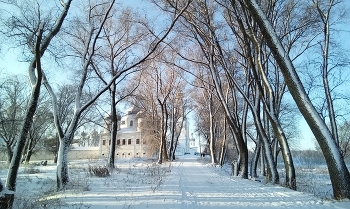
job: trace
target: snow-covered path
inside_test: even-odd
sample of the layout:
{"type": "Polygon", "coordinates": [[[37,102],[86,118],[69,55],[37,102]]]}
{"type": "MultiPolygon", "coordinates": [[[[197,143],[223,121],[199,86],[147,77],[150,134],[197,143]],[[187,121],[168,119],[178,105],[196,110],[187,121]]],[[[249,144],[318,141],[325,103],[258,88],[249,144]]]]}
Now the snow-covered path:
{"type": "MultiPolygon", "coordinates": [[[[94,189],[86,192],[76,200],[89,204],[89,208],[128,208],[177,209],[229,209],[236,208],[242,209],[279,208],[298,209],[302,208],[307,209],[329,209],[333,208],[344,209],[350,209],[350,201],[339,202],[331,201],[323,201],[309,194],[293,191],[279,186],[267,185],[252,181],[220,174],[221,168],[211,167],[202,162],[198,162],[198,157],[185,157],[177,161],[172,163],[171,171],[158,187],[153,190],[148,187],[142,186],[117,187],[108,189],[104,186],[98,190],[94,189]]],[[[66,202],[72,202],[72,199],[68,198],[66,202]]]]}
{"type": "Polygon", "coordinates": [[[266,185],[248,180],[244,180],[238,177],[230,177],[221,175],[216,172],[218,168],[209,167],[197,161],[193,158],[185,158],[173,164],[172,175],[167,178],[166,182],[162,185],[151,203],[151,205],[161,208],[179,208],[183,209],[188,208],[194,209],[199,208],[217,209],[230,208],[245,208],[249,209],[268,208],[303,208],[307,209],[316,208],[350,208],[349,202],[338,203],[324,202],[308,194],[297,192],[278,186],[266,185]]]}

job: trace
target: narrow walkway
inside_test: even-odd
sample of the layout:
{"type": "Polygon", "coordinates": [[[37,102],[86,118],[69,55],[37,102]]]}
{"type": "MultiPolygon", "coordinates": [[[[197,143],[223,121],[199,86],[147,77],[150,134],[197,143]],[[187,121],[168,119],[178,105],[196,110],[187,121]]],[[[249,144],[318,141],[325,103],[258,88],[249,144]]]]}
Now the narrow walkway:
{"type": "Polygon", "coordinates": [[[148,204],[150,208],[197,209],[208,209],[245,208],[249,209],[272,208],[286,208],[290,209],[296,208],[314,209],[326,208],[350,208],[350,205],[342,203],[338,204],[323,201],[308,194],[293,191],[283,187],[268,185],[263,185],[257,182],[246,180],[236,177],[223,176],[216,173],[217,168],[210,167],[198,161],[197,158],[183,158],[173,164],[172,174],[167,177],[165,183],[157,190],[155,195],[148,204]]]}
{"type": "Polygon", "coordinates": [[[110,208],[113,209],[117,208],[142,209],[146,208],[155,209],[258,209],[267,208],[277,209],[281,208],[286,209],[350,209],[350,201],[338,202],[333,201],[329,202],[323,201],[309,194],[302,193],[278,186],[267,185],[249,180],[245,180],[239,177],[234,177],[220,174],[222,168],[211,167],[199,161],[197,156],[184,156],[183,158],[171,163],[171,172],[167,174],[165,178],[161,178],[155,175],[153,180],[156,182],[162,181],[160,184],[148,183],[149,178],[132,174],[133,168],[130,169],[130,174],[117,174],[110,178],[97,178],[92,182],[91,189],[83,192],[83,194],[72,194],[68,195],[62,199],[71,206],[84,204],[90,209],[110,208]]]}

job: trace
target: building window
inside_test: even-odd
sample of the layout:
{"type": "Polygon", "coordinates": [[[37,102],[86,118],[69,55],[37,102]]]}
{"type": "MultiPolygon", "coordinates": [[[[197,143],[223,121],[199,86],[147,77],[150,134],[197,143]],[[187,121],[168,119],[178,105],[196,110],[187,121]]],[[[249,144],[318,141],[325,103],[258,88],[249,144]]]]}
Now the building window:
{"type": "Polygon", "coordinates": [[[131,145],[131,139],[128,139],[128,145],[131,145]]]}
{"type": "Polygon", "coordinates": [[[106,144],[106,140],[103,140],[102,143],[103,146],[107,145],[106,144]]]}
{"type": "Polygon", "coordinates": [[[134,126],[133,125],[133,120],[131,120],[130,123],[130,127],[134,126]]]}
{"type": "Polygon", "coordinates": [[[109,140],[109,146],[111,144],[111,140],[109,140]]]}
{"type": "Polygon", "coordinates": [[[120,139],[117,139],[117,145],[120,145],[120,139]]]}
{"type": "Polygon", "coordinates": [[[143,140],[143,144],[146,144],[146,140],[143,140]]]}
{"type": "Polygon", "coordinates": [[[136,139],[136,144],[140,144],[140,139],[136,139]]]}
{"type": "Polygon", "coordinates": [[[125,139],[122,139],[122,145],[125,145],[126,143],[125,139]]]}
{"type": "Polygon", "coordinates": [[[129,156],[131,153],[128,153],[129,156]]]}

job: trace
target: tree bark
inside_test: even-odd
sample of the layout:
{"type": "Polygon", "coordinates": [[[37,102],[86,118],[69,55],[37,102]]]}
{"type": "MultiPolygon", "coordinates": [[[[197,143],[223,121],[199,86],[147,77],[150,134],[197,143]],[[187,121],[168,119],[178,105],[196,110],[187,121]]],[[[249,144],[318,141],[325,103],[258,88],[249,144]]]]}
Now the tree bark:
{"type": "Polygon", "coordinates": [[[30,137],[29,136],[29,141],[27,141],[27,143],[26,152],[24,156],[23,155],[24,159],[22,161],[24,160],[25,163],[29,163],[31,157],[33,153],[33,143],[34,139],[30,137]]]}
{"type": "Polygon", "coordinates": [[[250,173],[251,177],[255,178],[258,177],[257,172],[258,161],[260,156],[261,148],[261,141],[258,139],[256,143],[256,147],[254,153],[253,158],[251,162],[250,173]]]}
{"type": "Polygon", "coordinates": [[[115,103],[116,105],[116,98],[115,100],[116,94],[116,86],[114,83],[111,87],[110,91],[111,107],[111,113],[110,117],[111,123],[111,137],[110,150],[107,165],[110,168],[115,168],[115,153],[116,149],[117,131],[118,127],[117,114],[116,108],[115,103]]]}
{"type": "Polygon", "coordinates": [[[172,105],[171,114],[171,125],[170,129],[171,133],[171,137],[170,144],[169,155],[168,155],[171,162],[174,158],[175,160],[175,156],[173,156],[174,152],[174,149],[176,149],[176,144],[174,148],[175,134],[176,129],[175,114],[175,110],[173,106],[172,105]]]}
{"type": "Polygon", "coordinates": [[[168,157],[166,147],[166,141],[167,125],[167,118],[168,118],[166,106],[165,101],[162,103],[158,98],[159,105],[160,103],[162,113],[161,120],[161,132],[160,141],[161,141],[159,149],[158,164],[162,164],[163,163],[163,157],[166,162],[168,159],[168,157]]]}
{"type": "Polygon", "coordinates": [[[67,138],[64,138],[60,139],[60,142],[58,154],[57,165],[56,175],[57,179],[57,191],[59,191],[65,188],[65,187],[69,181],[68,164],[68,157],[67,157],[69,149],[70,142],[66,142],[70,140],[65,139],[67,138]]]}
{"type": "Polygon", "coordinates": [[[11,146],[10,148],[6,143],[7,153],[7,163],[10,164],[12,159],[13,153],[12,148],[11,150],[11,146]]]}
{"type": "MultiPolygon", "coordinates": [[[[267,172],[266,171],[265,156],[264,149],[261,149],[262,144],[260,147],[261,151],[260,152],[260,175],[262,176],[266,176],[267,172]]],[[[260,141],[260,136],[259,139],[260,141]]]]}
{"type": "Polygon", "coordinates": [[[211,157],[211,162],[212,164],[216,164],[217,163],[216,156],[215,148],[214,129],[214,124],[213,107],[212,94],[208,97],[210,97],[209,102],[209,124],[210,128],[209,132],[209,145],[211,157]]]}
{"type": "Polygon", "coordinates": [[[224,121],[224,137],[221,144],[221,149],[219,161],[220,166],[222,166],[223,165],[226,152],[226,144],[227,132],[226,134],[227,130],[226,132],[227,125],[226,122],[227,124],[226,120],[227,120],[225,116],[224,121]]]}
{"type": "Polygon", "coordinates": [[[163,151],[164,159],[165,161],[169,161],[168,153],[167,152],[166,139],[168,127],[168,113],[167,108],[165,103],[163,107],[164,109],[164,114],[165,118],[164,121],[165,119],[163,126],[164,124],[164,128],[162,132],[163,134],[162,138],[163,144],[163,151]]]}

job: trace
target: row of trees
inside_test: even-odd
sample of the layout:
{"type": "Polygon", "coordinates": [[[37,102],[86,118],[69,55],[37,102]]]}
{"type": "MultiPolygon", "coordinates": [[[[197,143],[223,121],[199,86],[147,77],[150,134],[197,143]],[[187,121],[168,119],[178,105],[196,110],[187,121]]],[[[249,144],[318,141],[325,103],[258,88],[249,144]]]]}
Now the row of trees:
{"type": "MultiPolygon", "coordinates": [[[[7,163],[11,162],[18,135],[23,122],[28,103],[28,84],[24,82],[27,78],[21,75],[9,76],[4,75],[1,79],[0,106],[0,131],[1,143],[4,155],[7,155],[7,163]]],[[[56,156],[58,147],[57,145],[58,139],[56,135],[52,116],[51,105],[51,101],[49,96],[44,89],[39,98],[40,102],[34,116],[32,124],[29,131],[22,157],[22,161],[28,163],[30,160],[32,155],[41,150],[45,150],[51,152],[56,156]]],[[[57,86],[58,98],[59,118],[65,128],[70,119],[69,113],[73,106],[74,95],[73,86],[69,85],[57,86]]],[[[83,128],[89,123],[93,123],[96,127],[100,124],[102,120],[99,113],[96,111],[96,107],[89,110],[81,119],[77,129],[81,127],[83,128]]],[[[77,132],[75,137],[78,141],[79,145],[98,146],[98,138],[96,130],[93,130],[89,137],[83,130],[81,134],[77,132]]]]}
{"type": "MultiPolygon", "coordinates": [[[[282,154],[286,172],[286,186],[296,190],[295,169],[291,153],[287,132],[293,118],[286,119],[284,112],[294,110],[285,104],[286,91],[291,95],[300,111],[312,130],[325,157],[331,177],[335,198],[340,199],[349,196],[349,173],[344,161],[339,142],[336,117],[341,115],[334,110],[335,99],[333,98],[334,88],[330,84],[339,86],[341,80],[336,83],[330,81],[335,79],[342,79],[333,72],[341,69],[348,64],[342,60],[334,60],[331,51],[331,26],[337,18],[343,16],[340,5],[345,5],[340,1],[267,1],[193,1],[189,8],[182,15],[181,22],[175,30],[177,34],[177,40],[167,44],[175,50],[179,57],[188,62],[192,69],[199,69],[193,72],[195,85],[201,87],[206,111],[208,131],[206,135],[210,145],[211,155],[213,164],[217,162],[215,150],[215,139],[226,133],[223,129],[226,125],[219,126],[213,115],[224,112],[226,122],[230,133],[229,137],[236,142],[238,154],[238,173],[244,178],[248,178],[248,160],[247,137],[254,139],[256,146],[251,168],[251,175],[256,175],[256,169],[258,156],[264,156],[260,160],[265,160],[268,172],[267,179],[273,183],[280,183],[276,165],[278,152],[282,154]],[[306,91],[294,64],[300,64],[306,52],[314,51],[318,47],[322,48],[318,62],[321,70],[322,80],[321,85],[324,90],[323,110],[319,108],[309,99],[313,95],[306,91]],[[248,131],[249,122],[253,125],[256,135],[252,135],[248,131]],[[174,46],[174,42],[188,47],[179,48],[174,46]],[[214,97],[219,102],[220,107],[214,103],[214,97]],[[330,124],[329,129],[326,123],[330,124]]],[[[180,2],[174,1],[154,1],[165,13],[172,13],[182,7],[180,2]]],[[[311,64],[316,67],[316,62],[311,64]]]]}
{"type": "Polygon", "coordinates": [[[110,109],[108,113],[111,120],[111,145],[109,167],[114,167],[114,157],[118,118],[116,105],[128,96],[133,95],[131,102],[141,108],[158,147],[158,163],[174,159],[177,142],[185,117],[191,109],[196,109],[198,132],[206,138],[209,144],[212,163],[223,163],[229,147],[234,146],[237,162],[236,173],[248,179],[248,144],[251,140],[255,145],[250,175],[257,176],[258,159],[267,169],[267,180],[273,183],[279,183],[277,168],[277,156],[281,152],[286,171],[286,186],[296,190],[296,177],[290,146],[295,124],[295,108],[286,95],[290,94],[312,130],[325,157],[330,173],[335,199],[350,198],[350,177],[340,148],[341,144],[338,132],[336,104],[332,85],[340,85],[331,81],[336,79],[334,72],[347,65],[342,59],[332,63],[331,32],[332,15],[341,13],[333,12],[333,8],[342,8],[341,0],[285,1],[272,0],[252,1],[196,1],[152,0],[153,5],[161,9],[163,17],[171,17],[171,22],[163,31],[130,9],[120,9],[114,1],[80,2],[74,6],[75,13],[70,13],[72,0],[42,7],[42,2],[29,2],[4,1],[9,8],[2,22],[3,34],[25,52],[23,57],[29,64],[28,74],[30,79],[31,97],[26,100],[27,105],[23,111],[20,134],[13,138],[10,167],[5,186],[0,182],[0,191],[5,191],[3,208],[10,207],[14,194],[18,169],[25,147],[30,145],[30,129],[36,121],[35,115],[40,109],[39,103],[50,98],[52,116],[42,121],[52,120],[59,140],[57,166],[57,190],[63,189],[69,183],[67,153],[80,122],[101,97],[108,98],[110,109]],[[321,63],[323,93],[322,110],[310,101],[315,92],[305,90],[294,65],[302,63],[304,54],[314,50],[321,46],[321,58],[308,67],[321,63]],[[71,73],[74,96],[67,98],[71,103],[64,112],[60,105],[63,89],[56,90],[46,73],[54,66],[71,73]],[[50,97],[40,94],[43,85],[50,97]],[[54,65],[47,60],[57,60],[58,66],[54,65]],[[132,83],[126,78],[134,74],[132,83]],[[195,103],[190,104],[190,97],[195,103]]]}
{"type": "Polygon", "coordinates": [[[79,122],[85,112],[106,91],[114,92],[118,79],[137,69],[140,64],[150,58],[160,44],[167,36],[181,13],[175,16],[167,30],[159,35],[142,19],[138,22],[130,19],[127,13],[116,10],[115,1],[107,2],[100,1],[92,3],[88,2],[80,2],[77,6],[76,16],[70,14],[68,23],[65,21],[73,1],[69,0],[65,2],[60,0],[60,5],[54,3],[50,9],[41,7],[40,2],[23,2],[9,1],[5,2],[16,11],[9,11],[9,19],[4,19],[5,34],[22,45],[27,52],[29,64],[28,72],[32,90],[21,131],[15,146],[10,165],[5,187],[1,186],[1,190],[6,192],[1,198],[1,205],[5,208],[12,206],[18,170],[21,158],[28,134],[29,129],[32,125],[33,119],[38,106],[41,86],[44,85],[51,97],[53,118],[54,123],[59,140],[59,144],[57,164],[57,190],[63,189],[69,181],[67,156],[68,150],[79,122]],[[59,117],[58,97],[42,66],[49,67],[40,61],[48,48],[54,58],[59,59],[63,50],[72,60],[65,67],[73,68],[76,73],[74,105],[74,111],[65,129],[59,117]],[[146,33],[141,33],[142,40],[130,38],[129,33],[143,31],[133,27],[139,25],[147,29],[146,33]],[[113,28],[113,16],[120,20],[125,30],[118,34],[119,28],[113,28]],[[109,64],[103,60],[101,56],[109,56],[111,60],[109,64]],[[115,46],[116,50],[106,51],[111,53],[105,55],[105,48],[111,49],[115,46]],[[83,96],[84,90],[88,92],[89,98],[83,96]],[[56,47],[55,42],[65,48],[56,47]],[[92,89],[90,85],[95,85],[92,89]]]}

